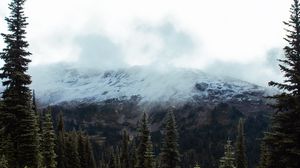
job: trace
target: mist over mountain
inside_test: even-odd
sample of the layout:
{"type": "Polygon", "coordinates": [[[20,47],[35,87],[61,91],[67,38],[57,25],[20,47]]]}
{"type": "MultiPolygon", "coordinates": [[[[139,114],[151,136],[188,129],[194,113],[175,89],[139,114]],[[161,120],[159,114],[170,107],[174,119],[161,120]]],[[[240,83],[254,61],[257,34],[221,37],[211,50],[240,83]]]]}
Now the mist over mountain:
{"type": "Polygon", "coordinates": [[[58,104],[64,102],[76,101],[81,102],[98,102],[114,98],[125,99],[129,99],[133,96],[139,96],[142,102],[172,102],[176,103],[190,101],[198,101],[214,103],[214,102],[241,101],[260,101],[263,96],[269,93],[266,88],[240,80],[229,77],[211,75],[195,69],[172,68],[163,70],[154,69],[148,66],[138,66],[113,70],[104,70],[84,68],[76,68],[67,65],[60,64],[56,65],[31,68],[33,79],[32,89],[36,91],[37,98],[43,104],[58,104]]]}

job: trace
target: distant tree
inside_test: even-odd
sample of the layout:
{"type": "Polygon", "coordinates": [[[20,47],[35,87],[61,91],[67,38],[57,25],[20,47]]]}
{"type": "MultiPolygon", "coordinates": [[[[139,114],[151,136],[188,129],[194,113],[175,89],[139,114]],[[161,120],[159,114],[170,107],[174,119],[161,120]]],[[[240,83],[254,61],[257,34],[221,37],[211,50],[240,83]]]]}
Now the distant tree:
{"type": "Polygon", "coordinates": [[[129,168],[134,168],[137,163],[137,151],[135,141],[134,139],[131,144],[130,155],[129,168]]]}
{"type": "Polygon", "coordinates": [[[46,168],[56,168],[57,166],[55,148],[55,141],[56,139],[52,121],[51,113],[50,109],[48,109],[45,115],[45,118],[43,122],[42,128],[43,132],[42,137],[42,148],[43,162],[43,166],[46,168]]]}
{"type": "Polygon", "coordinates": [[[63,117],[62,113],[60,113],[57,128],[57,138],[56,147],[57,159],[56,157],[57,163],[57,168],[66,168],[66,158],[65,154],[66,148],[66,143],[64,125],[63,117]]]}
{"type": "Polygon", "coordinates": [[[284,52],[285,58],[280,60],[280,69],[283,73],[285,79],[283,83],[279,83],[271,81],[268,85],[276,87],[282,91],[280,93],[271,97],[277,102],[272,106],[276,109],[276,113],[273,115],[272,124],[270,131],[266,133],[265,142],[270,152],[270,159],[269,166],[273,168],[278,168],[287,167],[294,168],[299,167],[300,163],[300,144],[299,146],[300,138],[300,69],[300,5],[298,0],[294,0],[290,10],[290,18],[288,22],[284,22],[287,27],[287,35],[285,39],[288,43],[288,45],[284,47],[284,52]]]}
{"type": "Polygon", "coordinates": [[[146,154],[149,141],[150,132],[148,124],[148,121],[146,113],[144,113],[142,119],[141,119],[139,128],[138,133],[139,131],[138,135],[137,140],[138,138],[137,158],[137,163],[135,167],[136,168],[145,168],[145,154],[146,154]]]}
{"type": "Polygon", "coordinates": [[[161,160],[161,168],[178,168],[180,163],[180,156],[178,148],[179,147],[178,142],[178,133],[177,131],[175,117],[172,110],[169,110],[166,119],[166,123],[163,136],[164,138],[160,156],[161,160]]]}
{"type": "Polygon", "coordinates": [[[226,146],[225,144],[225,148],[224,157],[223,156],[220,160],[220,163],[219,168],[236,168],[235,164],[235,160],[233,148],[231,144],[231,142],[232,141],[228,140],[226,146]]]}
{"type": "Polygon", "coordinates": [[[122,168],[129,168],[129,136],[126,130],[124,130],[123,135],[122,141],[121,152],[121,158],[122,168]]]}
{"type": "Polygon", "coordinates": [[[239,168],[247,168],[247,161],[246,152],[245,141],[244,124],[244,120],[242,119],[240,119],[238,125],[238,132],[236,146],[236,167],[239,168]]]}
{"type": "Polygon", "coordinates": [[[92,145],[90,141],[88,136],[87,135],[85,142],[86,159],[87,161],[87,168],[96,168],[96,163],[93,151],[92,145]]]}
{"type": "Polygon", "coordinates": [[[31,92],[28,86],[31,84],[31,77],[27,74],[28,66],[30,59],[26,58],[32,54],[26,50],[29,45],[25,39],[26,33],[25,29],[27,25],[26,18],[24,12],[24,7],[25,0],[14,0],[9,4],[10,16],[5,19],[8,25],[8,34],[1,34],[4,38],[6,46],[0,54],[1,59],[5,62],[1,69],[0,78],[2,79],[2,83],[5,89],[2,96],[3,105],[1,111],[2,112],[1,119],[6,128],[6,133],[10,135],[14,146],[14,158],[16,158],[15,162],[8,167],[23,167],[28,164],[32,167],[38,167],[38,162],[39,146],[37,134],[37,122],[32,109],[31,92]]]}
{"type": "Polygon", "coordinates": [[[81,130],[80,130],[78,134],[78,155],[79,153],[80,164],[81,168],[86,168],[88,167],[87,158],[87,152],[85,146],[85,138],[81,130]]]}
{"type": "Polygon", "coordinates": [[[65,167],[68,168],[81,168],[79,155],[78,152],[78,148],[77,135],[75,131],[70,132],[72,133],[68,133],[67,138],[65,144],[66,142],[66,147],[65,152],[66,162],[65,167]]]}

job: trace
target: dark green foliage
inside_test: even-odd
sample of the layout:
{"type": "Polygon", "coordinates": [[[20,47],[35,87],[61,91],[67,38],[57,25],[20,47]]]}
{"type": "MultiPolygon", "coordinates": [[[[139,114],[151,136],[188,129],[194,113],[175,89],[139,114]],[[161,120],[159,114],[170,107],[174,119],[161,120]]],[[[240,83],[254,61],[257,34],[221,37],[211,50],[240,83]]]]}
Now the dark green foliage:
{"type": "Polygon", "coordinates": [[[153,168],[155,167],[155,163],[153,151],[153,146],[152,144],[150,134],[148,138],[146,150],[144,155],[145,161],[145,167],[143,168],[153,168]]]}
{"type": "Polygon", "coordinates": [[[130,157],[129,168],[134,168],[137,163],[137,151],[135,141],[133,140],[131,144],[130,155],[130,157]]]}
{"type": "Polygon", "coordinates": [[[31,110],[28,110],[29,114],[23,116],[18,123],[19,123],[17,132],[20,134],[16,136],[17,150],[18,155],[17,160],[19,163],[20,167],[27,166],[25,165],[29,165],[32,167],[37,167],[39,164],[39,144],[38,139],[39,141],[38,134],[38,129],[35,115],[34,114],[31,110]]]}
{"type": "Polygon", "coordinates": [[[65,137],[64,123],[62,113],[60,113],[59,118],[57,129],[57,138],[56,147],[57,159],[56,157],[57,163],[57,168],[66,168],[65,164],[66,162],[65,152],[66,148],[65,137]]]}
{"type": "Polygon", "coordinates": [[[5,156],[6,155],[2,155],[1,157],[0,155],[0,168],[8,168],[8,162],[5,156]]]}
{"type": "Polygon", "coordinates": [[[88,167],[87,163],[88,165],[87,160],[87,152],[85,146],[85,140],[86,142],[84,135],[83,136],[82,131],[79,131],[78,138],[78,151],[80,162],[80,164],[81,168],[86,168],[88,167]]]}
{"type": "Polygon", "coordinates": [[[150,130],[149,131],[148,121],[146,113],[144,113],[142,118],[140,122],[138,133],[138,140],[137,157],[137,164],[134,166],[137,168],[145,168],[145,155],[147,151],[147,148],[149,144],[150,130]]]}
{"type": "Polygon", "coordinates": [[[177,128],[176,124],[175,117],[172,110],[169,110],[166,120],[166,125],[164,131],[164,138],[163,143],[161,151],[161,168],[178,168],[179,166],[180,160],[180,156],[178,148],[178,135],[177,128]]]}
{"type": "Polygon", "coordinates": [[[43,162],[43,166],[46,168],[56,168],[57,164],[56,160],[55,145],[55,141],[56,139],[51,116],[51,112],[49,108],[45,115],[45,118],[43,122],[42,129],[43,134],[42,135],[42,150],[43,162]]]}
{"type": "Polygon", "coordinates": [[[200,165],[198,164],[196,164],[194,168],[200,168],[200,165]]]}
{"type": "MultiPolygon", "coordinates": [[[[186,105],[177,107],[174,111],[176,117],[178,133],[180,134],[178,141],[182,155],[180,167],[185,168],[192,168],[197,161],[203,168],[204,164],[206,168],[214,168],[218,167],[219,159],[224,154],[224,141],[228,136],[232,138],[236,137],[237,133],[236,127],[240,118],[245,116],[237,106],[224,103],[213,106],[213,108],[200,104],[187,103],[186,105]]],[[[124,101],[114,104],[105,104],[104,102],[99,105],[89,105],[85,104],[78,107],[67,108],[64,106],[57,106],[53,107],[54,111],[57,116],[62,111],[64,111],[66,130],[70,130],[74,127],[79,129],[83,122],[86,133],[93,136],[92,141],[95,142],[95,135],[101,134],[101,137],[105,137],[99,145],[104,145],[109,147],[121,144],[122,135],[120,132],[125,129],[134,135],[137,127],[135,123],[129,122],[135,120],[140,116],[140,112],[129,107],[130,101],[124,101]],[[124,123],[117,123],[120,116],[124,116],[124,123]],[[115,111],[122,115],[116,116],[115,111]],[[93,124],[95,120],[100,121],[96,124],[93,124]],[[104,109],[110,109],[109,112],[105,112],[104,109]],[[129,113],[128,109],[132,109],[129,113]],[[119,105],[124,103],[124,106],[119,105]]],[[[271,108],[267,108],[267,106],[263,105],[264,108],[251,105],[251,107],[258,107],[253,109],[253,112],[249,113],[242,110],[248,115],[245,119],[245,133],[248,161],[249,168],[253,168],[258,163],[260,147],[260,141],[256,141],[263,136],[263,131],[267,128],[269,119],[266,111],[270,111],[271,108]]],[[[162,106],[155,106],[148,111],[151,116],[151,122],[155,125],[162,125],[159,129],[155,128],[151,135],[151,139],[153,143],[154,153],[156,156],[160,153],[159,149],[163,139],[162,134],[164,127],[162,124],[166,116],[167,109],[162,106]]],[[[133,143],[138,144],[138,138],[134,138],[130,143],[129,153],[130,157],[130,164],[137,161],[132,155],[138,156],[132,150],[133,143]]],[[[96,149],[95,156],[97,161],[101,160],[102,154],[102,149],[96,149]]],[[[108,155],[105,158],[107,165],[107,162],[108,155]]],[[[97,139],[97,144],[94,148],[99,144],[97,139]]],[[[141,105],[139,108],[143,108],[141,105]]],[[[246,109],[252,109],[250,107],[246,109]]]]}
{"type": "Polygon", "coordinates": [[[86,159],[87,163],[87,168],[96,168],[96,162],[94,156],[92,145],[87,135],[85,142],[86,159]]]}
{"type": "Polygon", "coordinates": [[[231,142],[232,141],[228,140],[226,146],[225,144],[225,149],[224,156],[220,159],[220,163],[219,168],[235,168],[235,158],[233,148],[231,144],[231,142]]]}
{"type": "Polygon", "coordinates": [[[261,146],[260,162],[257,168],[271,168],[270,165],[271,157],[270,152],[268,148],[265,144],[265,142],[263,142],[262,141],[261,146]]]}
{"type": "Polygon", "coordinates": [[[265,142],[270,152],[271,157],[269,166],[273,168],[280,168],[284,167],[293,168],[299,167],[300,163],[300,144],[299,146],[300,138],[300,69],[300,5],[298,0],[294,0],[290,12],[290,20],[284,24],[289,28],[286,29],[288,34],[285,39],[289,44],[284,48],[285,58],[280,61],[280,68],[285,78],[284,83],[269,82],[269,85],[276,87],[282,91],[281,93],[271,97],[277,101],[273,106],[277,112],[273,117],[270,132],[266,133],[265,142]]]}
{"type": "Polygon", "coordinates": [[[246,152],[245,141],[244,124],[244,120],[242,119],[240,119],[238,125],[238,132],[236,146],[236,167],[239,168],[247,168],[247,161],[246,152]]]}
{"type": "Polygon", "coordinates": [[[29,46],[25,38],[26,33],[25,29],[27,25],[23,7],[26,0],[13,0],[9,5],[9,9],[11,10],[10,16],[5,19],[7,21],[9,33],[2,35],[6,44],[6,48],[4,48],[0,55],[4,62],[1,72],[0,77],[3,81],[2,83],[5,89],[2,95],[3,106],[1,110],[2,112],[1,119],[6,129],[6,134],[11,136],[15,152],[14,150],[10,152],[14,154],[13,158],[16,158],[16,162],[8,167],[22,167],[29,165],[36,168],[39,164],[39,147],[37,129],[37,120],[32,109],[31,92],[28,86],[31,82],[30,76],[26,74],[30,60],[27,57],[32,54],[26,50],[29,46]]]}
{"type": "Polygon", "coordinates": [[[126,130],[124,130],[123,135],[122,141],[121,152],[121,160],[122,168],[129,168],[129,136],[126,130]]]}
{"type": "Polygon", "coordinates": [[[78,139],[76,132],[72,131],[74,132],[69,133],[67,136],[65,144],[66,144],[65,154],[66,159],[65,166],[67,168],[81,168],[80,164],[80,160],[78,152],[78,149],[77,144],[78,146],[77,137],[78,139]]]}

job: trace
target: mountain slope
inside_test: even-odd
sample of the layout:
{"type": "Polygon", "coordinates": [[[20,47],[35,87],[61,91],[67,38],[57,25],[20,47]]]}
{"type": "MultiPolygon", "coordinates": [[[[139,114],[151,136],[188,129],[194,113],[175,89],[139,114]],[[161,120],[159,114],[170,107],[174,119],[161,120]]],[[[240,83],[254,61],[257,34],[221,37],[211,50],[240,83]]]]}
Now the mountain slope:
{"type": "Polygon", "coordinates": [[[194,100],[199,100],[206,102],[242,101],[246,100],[255,101],[259,101],[266,92],[265,88],[232,78],[209,75],[198,70],[173,68],[166,71],[154,70],[147,67],[135,67],[111,71],[106,71],[82,69],[77,69],[59,65],[46,68],[32,69],[33,79],[32,89],[35,89],[40,102],[44,104],[58,104],[64,102],[74,101],[85,102],[98,102],[109,99],[116,98],[128,99],[132,96],[140,96],[142,101],[146,102],[182,102],[194,100]]]}

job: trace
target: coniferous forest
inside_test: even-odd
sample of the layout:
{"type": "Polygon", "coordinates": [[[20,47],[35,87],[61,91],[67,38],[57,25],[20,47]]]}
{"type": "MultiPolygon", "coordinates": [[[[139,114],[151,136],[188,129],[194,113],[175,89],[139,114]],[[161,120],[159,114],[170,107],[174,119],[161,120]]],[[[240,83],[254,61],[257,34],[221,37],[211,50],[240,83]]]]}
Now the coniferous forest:
{"type": "Polygon", "coordinates": [[[167,104],[163,107],[155,107],[150,110],[136,109],[138,97],[132,97],[131,101],[124,102],[116,99],[107,100],[104,105],[92,104],[71,109],[64,106],[52,105],[42,106],[37,100],[35,91],[31,88],[32,78],[28,71],[32,53],[29,50],[29,44],[26,38],[28,22],[24,8],[26,0],[11,0],[9,5],[10,15],[5,18],[8,26],[8,33],[2,33],[5,45],[0,53],[0,56],[4,63],[0,72],[3,88],[1,93],[0,110],[0,168],[201,168],[300,168],[300,4],[298,0],[293,0],[290,10],[290,18],[285,23],[286,36],[284,40],[288,43],[284,48],[284,57],[278,61],[281,74],[285,79],[282,83],[274,81],[269,82],[270,88],[277,88],[280,92],[264,98],[269,100],[268,108],[260,111],[254,117],[248,116],[230,104],[222,103],[209,110],[210,124],[199,124],[200,121],[194,121],[196,117],[191,111],[201,111],[204,106],[193,106],[189,104],[179,107],[167,104]],[[120,126],[115,116],[120,115],[121,111],[139,120],[132,120],[133,124],[128,123],[120,126]],[[110,122],[101,125],[100,118],[110,122]],[[93,126],[86,126],[87,122],[91,122],[93,126]],[[185,119],[181,114],[189,114],[185,119]],[[192,123],[198,123],[198,126],[192,123]]]}

